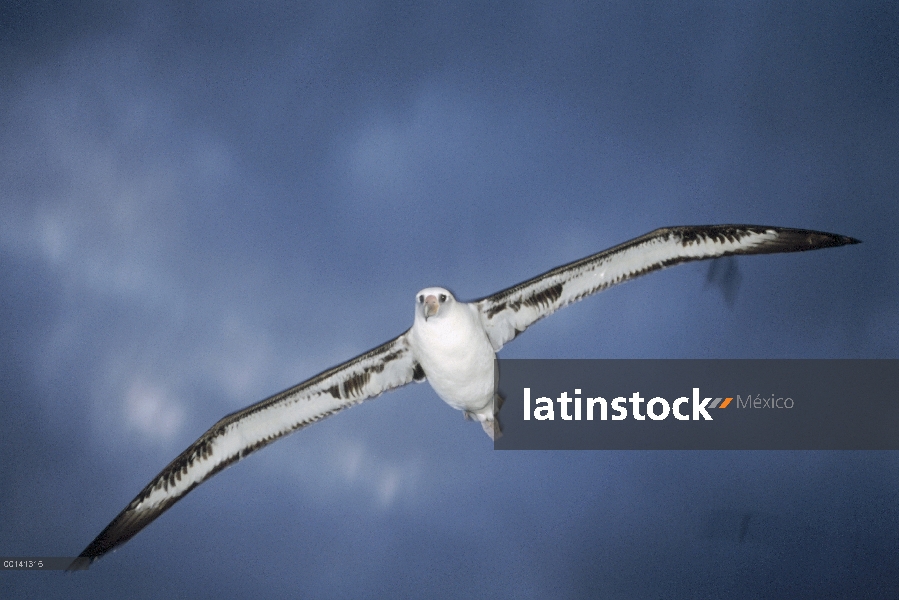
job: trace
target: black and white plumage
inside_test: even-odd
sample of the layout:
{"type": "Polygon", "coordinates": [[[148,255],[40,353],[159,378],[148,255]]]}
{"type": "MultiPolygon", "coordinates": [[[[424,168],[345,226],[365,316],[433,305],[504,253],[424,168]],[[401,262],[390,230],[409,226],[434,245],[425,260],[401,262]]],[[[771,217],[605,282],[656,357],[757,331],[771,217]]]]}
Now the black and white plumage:
{"type": "Polygon", "coordinates": [[[458,302],[446,288],[428,288],[417,293],[414,325],[401,335],[361,355],[267,399],[224,417],[161,471],[79,556],[92,562],[131,538],[195,487],[238,460],[285,435],[388,390],[427,379],[442,400],[480,422],[492,439],[499,432],[494,371],[495,353],[533,323],[567,305],[612,286],[650,272],[686,262],[742,254],[761,254],[803,251],[859,243],[854,238],[809,230],[747,225],[714,225],[662,228],[602,252],[556,268],[527,281],[471,303],[458,302]]]}

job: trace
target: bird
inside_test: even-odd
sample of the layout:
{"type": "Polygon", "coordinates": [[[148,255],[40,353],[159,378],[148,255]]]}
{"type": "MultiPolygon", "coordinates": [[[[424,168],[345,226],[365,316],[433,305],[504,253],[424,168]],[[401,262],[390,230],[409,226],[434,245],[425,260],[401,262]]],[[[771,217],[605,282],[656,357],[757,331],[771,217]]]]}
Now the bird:
{"type": "Polygon", "coordinates": [[[618,284],[661,269],[688,262],[737,255],[798,252],[860,243],[857,239],[836,234],[796,228],[750,225],[704,225],[660,228],[609,249],[566,264],[484,298],[470,302],[459,301],[446,287],[427,287],[416,294],[413,326],[390,341],[257,403],[223,417],[163,469],[74,560],[69,570],[82,570],[107,553],[124,544],[200,484],[237,461],[284,436],[370,398],[413,382],[428,381],[439,397],[469,419],[478,421],[492,440],[502,434],[498,415],[502,400],[496,392],[495,354],[532,324],[563,307],[618,284]]]}

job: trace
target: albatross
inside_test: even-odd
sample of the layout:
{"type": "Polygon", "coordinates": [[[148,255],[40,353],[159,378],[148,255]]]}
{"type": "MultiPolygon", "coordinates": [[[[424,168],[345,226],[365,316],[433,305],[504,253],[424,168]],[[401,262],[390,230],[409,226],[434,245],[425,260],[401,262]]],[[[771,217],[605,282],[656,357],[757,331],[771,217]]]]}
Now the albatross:
{"type": "Polygon", "coordinates": [[[394,339],[266,399],[222,418],[170,463],[126,506],[80,555],[71,568],[82,568],[129,540],[197,486],[235,462],[282,437],[358,403],[404,385],[427,380],[440,398],[470,419],[478,421],[492,440],[501,434],[498,413],[502,400],[495,394],[495,355],[501,348],[535,322],[576,301],[639,276],[682,263],[734,255],[798,252],[860,243],[854,238],[824,232],[781,227],[746,225],[710,225],[661,228],[607,250],[561,266],[474,302],[460,302],[444,287],[429,287],[416,294],[413,326],[394,339]]]}

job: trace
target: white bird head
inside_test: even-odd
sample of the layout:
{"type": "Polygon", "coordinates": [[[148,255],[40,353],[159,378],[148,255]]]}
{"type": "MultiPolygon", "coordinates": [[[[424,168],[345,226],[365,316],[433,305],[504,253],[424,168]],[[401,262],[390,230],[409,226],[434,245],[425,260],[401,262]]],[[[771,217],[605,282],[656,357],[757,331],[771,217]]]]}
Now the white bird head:
{"type": "Polygon", "coordinates": [[[425,320],[445,314],[448,308],[444,307],[456,301],[451,293],[444,288],[436,287],[422,289],[416,296],[416,300],[417,306],[416,317],[423,317],[425,320]]]}

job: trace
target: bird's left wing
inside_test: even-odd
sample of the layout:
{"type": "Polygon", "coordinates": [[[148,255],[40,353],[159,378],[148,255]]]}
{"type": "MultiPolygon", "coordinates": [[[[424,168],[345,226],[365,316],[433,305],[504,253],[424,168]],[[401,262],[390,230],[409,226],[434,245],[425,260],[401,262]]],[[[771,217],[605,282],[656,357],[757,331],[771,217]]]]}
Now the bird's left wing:
{"type": "Polygon", "coordinates": [[[81,568],[87,558],[91,562],[130,539],[198,485],[228,466],[285,435],[386,391],[425,378],[422,368],[415,360],[409,344],[408,331],[391,341],[278,394],[225,417],[218,422],[160,472],[108,526],[90,544],[70,568],[81,568]]]}
{"type": "Polygon", "coordinates": [[[496,351],[536,321],[567,305],[612,286],[650,272],[686,262],[739,254],[761,254],[803,251],[859,243],[857,239],[829,233],[800,229],[747,225],[707,225],[661,228],[612,248],[562,266],[476,302],[482,323],[496,351]]]}

